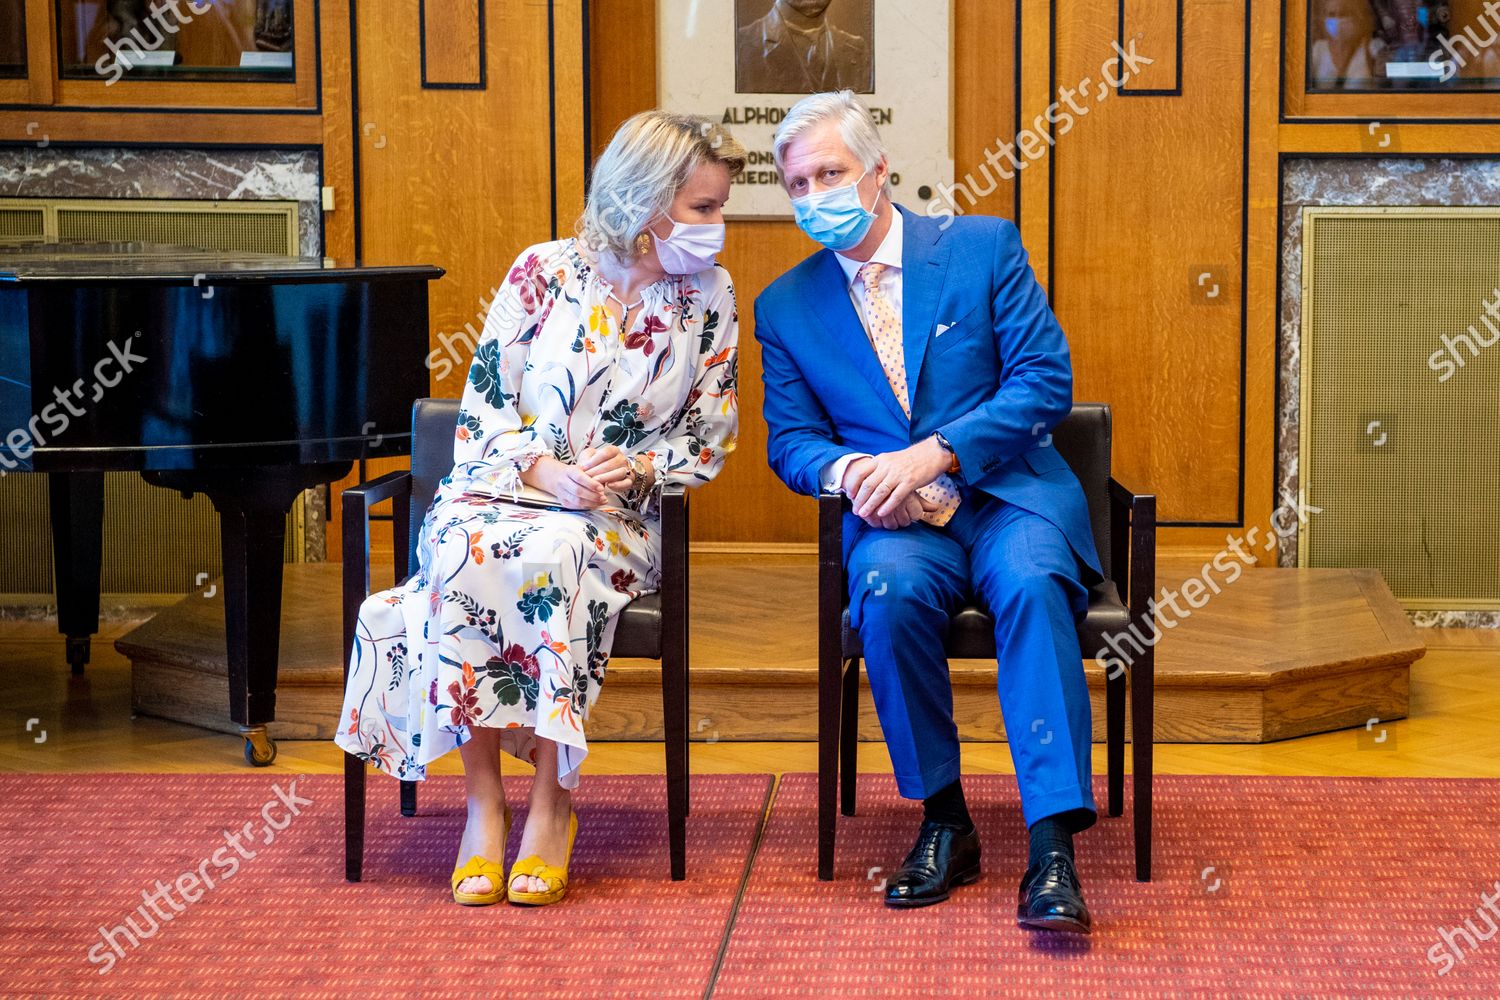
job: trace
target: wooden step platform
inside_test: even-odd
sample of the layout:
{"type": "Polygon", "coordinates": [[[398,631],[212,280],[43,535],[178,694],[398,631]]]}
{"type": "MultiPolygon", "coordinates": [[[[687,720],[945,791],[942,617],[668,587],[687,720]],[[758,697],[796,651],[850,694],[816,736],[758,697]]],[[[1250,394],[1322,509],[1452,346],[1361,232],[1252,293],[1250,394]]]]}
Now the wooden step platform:
{"type": "MultiPolygon", "coordinates": [[[[1375,570],[1256,569],[1246,573],[1165,634],[1157,648],[1155,737],[1160,742],[1214,743],[1265,742],[1407,716],[1409,667],[1426,652],[1420,637],[1375,570]]],[[[808,557],[694,556],[690,717],[698,740],[810,740],[816,737],[815,565],[808,557]]],[[[222,591],[214,597],[189,596],[115,642],[118,650],[133,661],[133,706],[143,713],[229,733],[239,731],[228,719],[222,591]]],[[[342,695],[341,570],[335,563],[286,566],[277,715],[270,732],[278,739],[330,739],[339,716],[342,695]]],[[[661,723],[659,672],[655,662],[618,659],[610,664],[603,694],[588,723],[593,740],[659,739],[661,723]]],[[[956,714],[962,739],[988,741],[1004,738],[993,661],[952,661],[956,714]]],[[[1103,669],[1091,659],[1085,664],[1093,701],[1096,741],[1104,736],[1103,669]]],[[[859,715],[861,739],[882,738],[867,688],[859,715]]],[[[1168,561],[1160,575],[1162,584],[1184,579],[1198,569],[1168,561]]]]}

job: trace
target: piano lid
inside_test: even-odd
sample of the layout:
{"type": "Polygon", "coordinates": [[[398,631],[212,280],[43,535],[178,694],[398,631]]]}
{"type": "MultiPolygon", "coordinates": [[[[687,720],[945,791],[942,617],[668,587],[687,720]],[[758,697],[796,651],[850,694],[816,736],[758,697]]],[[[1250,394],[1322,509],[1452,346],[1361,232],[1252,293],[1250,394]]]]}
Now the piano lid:
{"type": "Polygon", "coordinates": [[[89,284],[138,283],[217,285],[242,282],[283,284],[340,281],[380,280],[384,278],[437,280],[446,272],[432,265],[378,265],[320,257],[303,257],[203,250],[199,248],[138,243],[40,244],[0,247],[0,288],[8,284],[61,283],[89,284]]]}

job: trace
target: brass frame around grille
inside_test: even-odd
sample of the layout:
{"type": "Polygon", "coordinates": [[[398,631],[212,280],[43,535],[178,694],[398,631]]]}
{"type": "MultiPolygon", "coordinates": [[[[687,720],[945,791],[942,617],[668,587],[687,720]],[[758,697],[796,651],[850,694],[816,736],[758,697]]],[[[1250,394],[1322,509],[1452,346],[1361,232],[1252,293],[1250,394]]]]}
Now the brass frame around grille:
{"type": "Polygon", "coordinates": [[[298,202],[278,200],[206,200],[23,198],[0,198],[0,212],[20,224],[0,228],[0,241],[14,245],[30,243],[135,242],[189,246],[206,250],[294,255],[298,253],[298,202]]]}
{"type": "Polygon", "coordinates": [[[1377,566],[1404,607],[1414,610],[1500,610],[1500,343],[1470,352],[1443,382],[1433,361],[1448,351],[1442,339],[1480,325],[1482,306],[1500,286],[1500,207],[1339,206],[1303,208],[1298,482],[1302,502],[1324,509],[1298,524],[1298,566],[1377,566]]]}

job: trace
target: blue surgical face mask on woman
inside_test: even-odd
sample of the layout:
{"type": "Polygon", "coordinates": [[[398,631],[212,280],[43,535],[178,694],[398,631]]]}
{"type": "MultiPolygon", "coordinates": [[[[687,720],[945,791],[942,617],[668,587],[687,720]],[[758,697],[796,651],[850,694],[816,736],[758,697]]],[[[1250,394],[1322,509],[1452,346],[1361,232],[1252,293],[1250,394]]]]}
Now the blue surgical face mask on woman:
{"type": "Polygon", "coordinates": [[[657,255],[664,271],[671,275],[690,275],[706,270],[714,266],[717,256],[725,246],[726,228],[723,223],[691,224],[670,220],[674,223],[671,233],[665,237],[657,236],[653,233],[657,255]]]}
{"type": "MultiPolygon", "coordinates": [[[[876,217],[873,211],[864,208],[858,190],[858,185],[869,172],[865,171],[854,183],[792,199],[791,203],[797,224],[808,237],[829,249],[837,252],[854,248],[864,239],[876,217]]],[[[877,191],[876,202],[877,206],[881,195],[877,191]]]]}

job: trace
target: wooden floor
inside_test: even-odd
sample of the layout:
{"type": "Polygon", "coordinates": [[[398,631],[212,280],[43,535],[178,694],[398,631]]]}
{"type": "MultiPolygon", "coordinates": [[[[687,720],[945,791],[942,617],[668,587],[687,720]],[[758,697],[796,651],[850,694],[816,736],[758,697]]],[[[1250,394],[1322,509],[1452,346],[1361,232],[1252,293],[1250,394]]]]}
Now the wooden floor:
{"type": "MultiPolygon", "coordinates": [[[[94,659],[83,679],[71,679],[61,659],[62,646],[53,621],[0,621],[0,704],[5,705],[5,739],[0,742],[0,770],[42,772],[148,771],[243,771],[240,738],[149,718],[130,718],[129,663],[113,650],[113,640],[137,624],[138,620],[108,622],[94,644],[94,659]]],[[[1365,733],[1350,730],[1264,744],[1159,744],[1155,754],[1159,773],[1212,773],[1387,776],[1500,776],[1500,633],[1480,630],[1426,630],[1429,653],[1412,667],[1410,717],[1365,733]]],[[[815,770],[816,754],[812,743],[744,743],[713,740],[711,732],[700,735],[691,752],[694,772],[783,772],[815,770]]],[[[663,767],[659,743],[595,743],[585,771],[593,773],[656,773],[663,767]]],[[[326,741],[283,741],[273,770],[291,773],[330,773],[341,768],[341,752],[326,741]]],[[[963,754],[966,773],[1009,773],[1012,769],[1006,744],[965,743],[963,754]]],[[[883,744],[867,743],[860,746],[861,771],[889,772],[883,744]]],[[[452,753],[435,764],[433,773],[459,773],[458,756],[452,753]]],[[[1095,746],[1095,772],[1104,770],[1103,746],[1095,746]]],[[[507,760],[507,767],[523,773],[525,766],[507,760]]]]}

